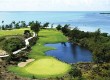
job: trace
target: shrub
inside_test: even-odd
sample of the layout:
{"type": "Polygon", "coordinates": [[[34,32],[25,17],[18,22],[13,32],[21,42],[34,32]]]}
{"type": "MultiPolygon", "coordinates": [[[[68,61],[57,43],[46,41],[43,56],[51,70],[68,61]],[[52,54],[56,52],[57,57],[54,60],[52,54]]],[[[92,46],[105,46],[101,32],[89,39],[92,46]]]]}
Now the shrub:
{"type": "Polygon", "coordinates": [[[59,24],[56,28],[58,31],[62,29],[62,26],[59,24]]]}
{"type": "Polygon", "coordinates": [[[25,44],[24,40],[18,37],[14,37],[7,39],[4,43],[3,45],[3,49],[8,52],[12,52],[24,47],[25,45],[25,44]]]}
{"type": "Polygon", "coordinates": [[[76,77],[82,77],[82,75],[81,70],[76,67],[73,67],[70,71],[70,73],[69,71],[70,76],[75,78],[76,77]]]}
{"type": "Polygon", "coordinates": [[[6,39],[5,38],[5,37],[0,37],[0,42],[6,39]]]}
{"type": "Polygon", "coordinates": [[[31,35],[30,31],[28,30],[24,30],[24,36],[25,38],[29,38],[31,35]]]}
{"type": "Polygon", "coordinates": [[[30,46],[31,46],[35,45],[38,38],[36,37],[33,38],[29,40],[30,46]]]}

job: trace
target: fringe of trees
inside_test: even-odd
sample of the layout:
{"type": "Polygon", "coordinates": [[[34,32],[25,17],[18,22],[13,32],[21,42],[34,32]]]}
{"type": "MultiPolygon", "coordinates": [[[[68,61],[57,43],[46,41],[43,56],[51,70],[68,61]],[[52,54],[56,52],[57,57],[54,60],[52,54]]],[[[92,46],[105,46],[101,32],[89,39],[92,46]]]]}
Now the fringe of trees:
{"type": "MultiPolygon", "coordinates": [[[[110,43],[110,35],[107,34],[109,33],[101,33],[100,29],[99,29],[94,32],[86,32],[79,30],[76,26],[75,28],[71,30],[68,24],[66,24],[63,26],[59,24],[56,28],[57,30],[62,31],[64,35],[68,37],[68,38],[72,43],[79,44],[82,46],[87,48],[93,52],[93,58],[94,62],[99,63],[110,62],[110,45],[109,47],[110,43]]],[[[32,21],[27,24],[29,25],[27,25],[25,21],[20,21],[16,23],[15,21],[12,21],[12,23],[8,25],[3,25],[1,26],[2,30],[8,30],[6,29],[10,30],[16,28],[16,29],[23,28],[23,27],[26,28],[27,26],[30,26],[31,30],[32,30],[38,34],[41,28],[42,29],[47,29],[45,28],[49,27],[49,23],[47,22],[43,24],[41,24],[41,22],[36,21],[32,21]]],[[[51,28],[53,28],[53,24],[52,23],[51,28]]],[[[2,21],[2,24],[4,24],[4,21],[2,21]]]]}
{"type": "Polygon", "coordinates": [[[101,33],[100,29],[99,29],[94,32],[86,32],[79,30],[76,26],[74,29],[70,30],[69,25],[65,24],[67,25],[64,25],[63,27],[60,25],[59,25],[55,28],[60,31],[62,31],[65,36],[68,36],[69,40],[73,43],[78,44],[82,46],[87,48],[93,52],[93,60],[95,63],[99,63],[110,62],[110,35],[107,34],[109,33],[101,33]]]}
{"type": "MultiPolygon", "coordinates": [[[[0,27],[1,30],[10,30],[14,29],[27,28],[27,27],[32,25],[32,24],[36,23],[37,26],[38,24],[40,28],[45,29],[48,27],[49,27],[49,24],[51,23],[47,22],[43,24],[41,24],[41,22],[36,21],[32,21],[27,24],[26,23],[25,21],[21,21],[17,22],[13,21],[9,24],[5,24],[5,22],[3,21],[1,22],[2,24],[0,27]]],[[[53,24],[50,26],[53,27],[53,24]]]]}

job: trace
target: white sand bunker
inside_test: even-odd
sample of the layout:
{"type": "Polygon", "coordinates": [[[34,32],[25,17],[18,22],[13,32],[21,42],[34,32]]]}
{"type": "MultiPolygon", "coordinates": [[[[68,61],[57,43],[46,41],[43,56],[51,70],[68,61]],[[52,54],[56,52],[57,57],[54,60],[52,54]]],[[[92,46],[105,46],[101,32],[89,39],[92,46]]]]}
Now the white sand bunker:
{"type": "Polygon", "coordinates": [[[34,61],[36,59],[29,59],[27,60],[25,61],[27,62],[21,62],[17,65],[20,67],[23,67],[27,65],[29,63],[34,61]]]}

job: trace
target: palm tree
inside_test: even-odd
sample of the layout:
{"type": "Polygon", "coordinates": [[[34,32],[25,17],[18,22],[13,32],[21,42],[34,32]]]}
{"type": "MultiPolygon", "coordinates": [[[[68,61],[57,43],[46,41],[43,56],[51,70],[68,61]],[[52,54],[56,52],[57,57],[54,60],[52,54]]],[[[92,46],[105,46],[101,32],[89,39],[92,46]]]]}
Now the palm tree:
{"type": "Polygon", "coordinates": [[[101,32],[99,28],[96,32],[95,30],[94,37],[94,41],[96,42],[100,40],[100,36],[101,32]]]}
{"type": "Polygon", "coordinates": [[[42,26],[45,28],[49,27],[49,22],[47,22],[42,26]]]}
{"type": "Polygon", "coordinates": [[[51,23],[51,28],[53,28],[54,22],[52,25],[51,23]]]}
{"type": "Polygon", "coordinates": [[[32,23],[33,25],[34,21],[32,21],[28,23],[28,26],[31,26],[32,23]]]}
{"type": "Polygon", "coordinates": [[[2,19],[2,24],[1,29],[3,30],[4,25],[4,21],[2,19]]]}
{"type": "Polygon", "coordinates": [[[12,23],[15,28],[15,23],[17,22],[13,21],[12,22],[12,23]]]}
{"type": "Polygon", "coordinates": [[[35,23],[32,23],[30,29],[31,27],[31,31],[32,29],[36,34],[37,32],[37,36],[40,30],[40,23],[38,22],[35,23]]]}
{"type": "Polygon", "coordinates": [[[16,29],[19,29],[20,28],[19,23],[16,23],[15,26],[16,29]]]}
{"type": "Polygon", "coordinates": [[[21,21],[21,25],[22,27],[26,27],[26,22],[25,21],[21,21]]]}
{"type": "Polygon", "coordinates": [[[12,29],[12,24],[13,23],[9,24],[9,28],[12,29]]]}
{"type": "Polygon", "coordinates": [[[58,31],[62,29],[62,27],[59,23],[59,26],[58,24],[56,28],[58,31]]]}

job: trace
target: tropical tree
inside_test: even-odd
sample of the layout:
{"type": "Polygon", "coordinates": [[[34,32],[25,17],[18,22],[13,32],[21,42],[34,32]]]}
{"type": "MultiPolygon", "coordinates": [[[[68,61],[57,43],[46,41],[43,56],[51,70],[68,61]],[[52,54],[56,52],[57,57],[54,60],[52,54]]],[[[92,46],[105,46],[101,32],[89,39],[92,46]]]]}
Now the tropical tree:
{"type": "Polygon", "coordinates": [[[97,42],[100,40],[100,36],[101,32],[99,28],[96,32],[95,30],[94,37],[94,41],[97,42]]]}
{"type": "Polygon", "coordinates": [[[101,33],[102,36],[107,37],[108,37],[108,33],[101,33]]]}
{"type": "Polygon", "coordinates": [[[63,34],[67,36],[70,31],[69,26],[68,24],[65,24],[63,28],[62,26],[62,32],[65,33],[63,34]]]}
{"type": "Polygon", "coordinates": [[[41,27],[41,22],[36,21],[35,23],[40,27],[41,27]]]}
{"type": "Polygon", "coordinates": [[[13,23],[9,24],[9,28],[12,29],[12,24],[13,23]]]}
{"type": "Polygon", "coordinates": [[[5,25],[5,28],[8,29],[9,27],[9,25],[5,25]]]}
{"type": "Polygon", "coordinates": [[[15,26],[16,29],[19,29],[20,28],[19,23],[16,23],[15,26]]]}
{"type": "Polygon", "coordinates": [[[30,26],[35,22],[33,21],[32,21],[28,23],[28,26],[30,26]]]}
{"type": "Polygon", "coordinates": [[[5,26],[3,24],[2,26],[2,30],[5,30],[5,26]]]}
{"type": "Polygon", "coordinates": [[[31,31],[32,29],[36,34],[37,32],[37,36],[39,31],[40,31],[40,23],[38,22],[34,23],[32,23],[30,29],[31,27],[31,31]]]}
{"type": "Polygon", "coordinates": [[[49,22],[47,22],[43,24],[44,29],[45,28],[49,27],[49,22]]]}
{"type": "Polygon", "coordinates": [[[25,38],[29,38],[31,35],[30,30],[24,30],[24,36],[25,38]]]}
{"type": "Polygon", "coordinates": [[[59,26],[58,24],[56,28],[58,31],[62,29],[62,27],[59,23],[59,26]]]}
{"type": "Polygon", "coordinates": [[[51,24],[51,29],[52,29],[54,24],[51,24]]]}
{"type": "Polygon", "coordinates": [[[4,25],[4,21],[2,21],[2,25],[1,29],[4,30],[5,30],[4,27],[5,29],[4,25]]]}
{"type": "Polygon", "coordinates": [[[27,27],[25,21],[21,21],[21,27],[27,27]]]}
{"type": "Polygon", "coordinates": [[[74,29],[70,31],[69,36],[70,37],[72,38],[74,42],[77,42],[79,38],[80,34],[81,31],[76,27],[74,29]]]}
{"type": "Polygon", "coordinates": [[[12,21],[13,26],[15,27],[16,22],[14,21],[12,21]]]}

